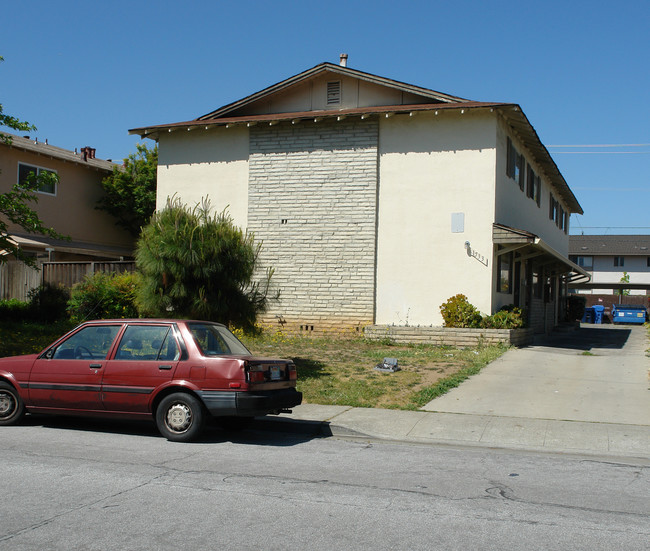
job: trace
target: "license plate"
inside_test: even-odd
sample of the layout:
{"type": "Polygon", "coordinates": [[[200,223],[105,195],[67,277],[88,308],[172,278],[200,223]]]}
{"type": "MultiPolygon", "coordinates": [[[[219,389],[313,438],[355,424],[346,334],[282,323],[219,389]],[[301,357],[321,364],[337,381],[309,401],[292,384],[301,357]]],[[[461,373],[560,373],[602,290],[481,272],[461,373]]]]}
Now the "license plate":
{"type": "Polygon", "coordinates": [[[281,379],[281,373],[280,366],[271,366],[270,369],[270,376],[271,380],[276,380],[281,379]]]}

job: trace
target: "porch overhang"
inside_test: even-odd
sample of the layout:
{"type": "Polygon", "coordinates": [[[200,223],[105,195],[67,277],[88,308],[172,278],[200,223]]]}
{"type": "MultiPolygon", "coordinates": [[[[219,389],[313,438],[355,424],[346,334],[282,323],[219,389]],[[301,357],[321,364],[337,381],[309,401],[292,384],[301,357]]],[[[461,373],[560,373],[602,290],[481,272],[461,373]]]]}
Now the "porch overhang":
{"type": "Polygon", "coordinates": [[[538,236],[530,232],[513,228],[499,224],[493,224],[493,243],[497,245],[498,249],[495,253],[497,257],[507,253],[517,251],[519,256],[516,260],[523,261],[534,259],[545,268],[547,275],[563,276],[568,283],[588,283],[592,276],[585,270],[573,262],[549,245],[538,236]]]}
{"type": "MultiPolygon", "coordinates": [[[[45,252],[49,250],[56,252],[62,252],[89,256],[101,258],[119,259],[125,257],[132,258],[133,252],[128,249],[121,247],[117,247],[56,239],[40,236],[29,236],[12,234],[8,238],[14,245],[26,251],[45,252]]],[[[1,250],[0,255],[8,255],[9,251],[1,250]]]]}

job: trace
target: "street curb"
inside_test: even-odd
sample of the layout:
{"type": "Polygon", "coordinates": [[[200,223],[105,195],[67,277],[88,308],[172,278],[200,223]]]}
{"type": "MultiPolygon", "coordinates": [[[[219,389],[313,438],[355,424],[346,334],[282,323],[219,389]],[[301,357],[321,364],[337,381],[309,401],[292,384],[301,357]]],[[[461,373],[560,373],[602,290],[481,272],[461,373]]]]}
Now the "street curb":
{"type": "Polygon", "coordinates": [[[366,433],[331,423],[327,421],[302,420],[279,417],[262,417],[255,419],[249,430],[255,431],[280,433],[317,438],[338,437],[359,440],[371,440],[381,442],[425,446],[434,446],[457,447],[488,450],[497,450],[502,452],[559,455],[567,457],[583,457],[608,459],[636,464],[650,465],[650,458],[645,456],[601,450],[562,449],[544,448],[532,446],[474,442],[454,440],[392,437],[388,435],[383,435],[366,433]]]}

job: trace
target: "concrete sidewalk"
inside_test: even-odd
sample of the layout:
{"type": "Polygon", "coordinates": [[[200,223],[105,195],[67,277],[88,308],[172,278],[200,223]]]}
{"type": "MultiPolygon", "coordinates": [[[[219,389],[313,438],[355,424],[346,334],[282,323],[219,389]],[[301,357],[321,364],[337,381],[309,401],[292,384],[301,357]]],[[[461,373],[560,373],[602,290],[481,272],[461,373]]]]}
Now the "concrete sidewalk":
{"type": "Polygon", "coordinates": [[[555,335],[530,347],[510,351],[457,388],[430,403],[419,412],[305,404],[293,409],[293,414],[257,419],[269,428],[325,435],[374,438],[405,442],[479,446],[548,452],[636,458],[650,462],[650,395],[648,379],[649,360],[644,353],[649,346],[644,327],[591,326],[570,333],[555,335]]]}

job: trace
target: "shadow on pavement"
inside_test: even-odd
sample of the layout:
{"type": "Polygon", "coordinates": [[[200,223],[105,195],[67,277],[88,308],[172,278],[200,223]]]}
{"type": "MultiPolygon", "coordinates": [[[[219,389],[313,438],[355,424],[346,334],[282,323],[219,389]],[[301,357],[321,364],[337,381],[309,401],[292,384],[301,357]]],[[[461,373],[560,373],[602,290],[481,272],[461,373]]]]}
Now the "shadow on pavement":
{"type": "Polygon", "coordinates": [[[631,332],[631,328],[608,326],[604,326],[587,327],[583,326],[573,331],[561,332],[555,332],[547,336],[540,336],[535,339],[534,345],[543,347],[572,349],[585,351],[593,349],[605,348],[610,349],[622,349],[629,339],[631,332]]]}
{"type": "MultiPolygon", "coordinates": [[[[308,421],[261,417],[255,419],[248,429],[237,431],[230,431],[217,427],[213,422],[208,422],[200,439],[193,443],[176,445],[217,444],[228,442],[240,444],[263,445],[283,447],[290,446],[333,435],[327,423],[308,421]]],[[[101,418],[91,418],[37,414],[28,414],[23,421],[23,425],[65,430],[155,438],[164,440],[152,421],[140,420],[117,420],[101,418]]]]}

